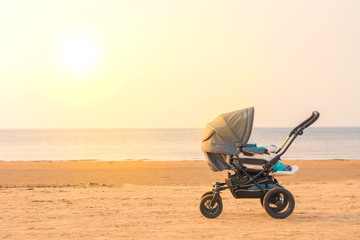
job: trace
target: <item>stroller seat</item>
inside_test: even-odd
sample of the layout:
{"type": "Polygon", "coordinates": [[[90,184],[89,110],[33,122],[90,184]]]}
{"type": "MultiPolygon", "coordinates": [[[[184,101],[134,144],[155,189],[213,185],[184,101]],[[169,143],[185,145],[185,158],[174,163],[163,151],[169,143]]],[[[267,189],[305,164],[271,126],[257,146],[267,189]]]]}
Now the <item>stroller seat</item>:
{"type": "Polygon", "coordinates": [[[277,149],[276,145],[271,145],[263,147],[259,147],[258,148],[256,144],[246,144],[243,148],[242,146],[240,153],[238,154],[240,163],[244,164],[247,168],[257,170],[261,170],[263,165],[265,165],[269,161],[276,155],[275,153],[277,149]]]}

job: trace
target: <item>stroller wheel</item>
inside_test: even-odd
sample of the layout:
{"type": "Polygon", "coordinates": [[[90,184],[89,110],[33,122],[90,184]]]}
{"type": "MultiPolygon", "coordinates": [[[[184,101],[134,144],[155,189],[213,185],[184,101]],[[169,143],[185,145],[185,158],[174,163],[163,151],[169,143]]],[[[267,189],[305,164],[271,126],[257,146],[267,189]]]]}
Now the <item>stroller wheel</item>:
{"type": "MultiPolygon", "coordinates": [[[[286,197],[283,202],[284,203],[279,206],[276,206],[277,210],[276,208],[276,211],[281,211],[287,206],[288,200],[286,197]]],[[[263,205],[264,201],[264,197],[266,196],[264,196],[260,198],[260,203],[263,208],[264,208],[264,203],[263,205]]]]}
{"type": "Polygon", "coordinates": [[[266,193],[266,194],[263,201],[263,206],[265,210],[270,216],[274,218],[281,219],[288,217],[293,211],[295,207],[295,201],[293,196],[289,191],[284,188],[274,188],[266,193]]]}
{"type": "MultiPolygon", "coordinates": [[[[208,195],[212,195],[211,196],[213,195],[213,191],[209,191],[205,192],[201,197],[200,200],[204,197],[208,195]]],[[[218,199],[219,197],[222,202],[222,199],[220,195],[219,194],[218,199]]]]}
{"type": "MultiPolygon", "coordinates": [[[[286,199],[285,198],[284,203],[281,207],[279,207],[278,211],[280,211],[284,209],[285,206],[286,208],[286,203],[289,201],[286,199]]],[[[265,195],[260,198],[260,203],[262,207],[264,207],[264,203],[263,205],[264,201],[265,195]]]]}
{"type": "Polygon", "coordinates": [[[213,200],[213,195],[205,195],[200,201],[200,211],[202,214],[204,216],[208,218],[214,218],[218,217],[221,213],[223,208],[222,201],[220,197],[215,197],[217,198],[213,200]]]}

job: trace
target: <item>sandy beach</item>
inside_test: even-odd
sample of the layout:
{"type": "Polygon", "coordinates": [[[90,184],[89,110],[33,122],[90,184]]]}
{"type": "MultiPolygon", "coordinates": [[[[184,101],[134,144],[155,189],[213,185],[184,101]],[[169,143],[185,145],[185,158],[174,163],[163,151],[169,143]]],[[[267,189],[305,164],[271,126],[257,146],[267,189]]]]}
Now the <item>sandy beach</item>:
{"type": "Polygon", "coordinates": [[[229,190],[222,193],[224,208],[222,213],[217,219],[207,219],[200,214],[198,207],[200,195],[211,188],[212,181],[223,181],[227,172],[213,173],[204,161],[122,162],[77,161],[37,162],[0,162],[0,239],[221,239],[360,239],[360,161],[349,161],[331,160],[327,161],[283,161],[300,166],[300,170],[293,176],[277,178],[293,194],[297,203],[292,216],[282,220],[272,219],[261,207],[258,199],[247,199],[241,200],[233,198],[229,190]]]}

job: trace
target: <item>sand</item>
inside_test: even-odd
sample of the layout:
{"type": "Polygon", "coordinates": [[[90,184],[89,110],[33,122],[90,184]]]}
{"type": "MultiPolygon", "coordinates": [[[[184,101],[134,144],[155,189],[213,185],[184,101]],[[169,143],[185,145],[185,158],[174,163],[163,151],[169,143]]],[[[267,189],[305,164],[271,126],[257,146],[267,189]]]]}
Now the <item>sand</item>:
{"type": "Polygon", "coordinates": [[[286,163],[300,165],[300,169],[294,176],[278,177],[278,180],[295,196],[296,206],[294,212],[288,218],[281,220],[271,218],[260,205],[259,199],[235,199],[228,190],[222,193],[224,208],[222,213],[217,219],[207,219],[200,214],[198,205],[200,196],[211,187],[213,181],[223,181],[227,172],[213,173],[204,161],[126,162],[74,161],[54,162],[0,162],[0,239],[360,239],[360,161],[333,161],[286,161],[286,163]]]}

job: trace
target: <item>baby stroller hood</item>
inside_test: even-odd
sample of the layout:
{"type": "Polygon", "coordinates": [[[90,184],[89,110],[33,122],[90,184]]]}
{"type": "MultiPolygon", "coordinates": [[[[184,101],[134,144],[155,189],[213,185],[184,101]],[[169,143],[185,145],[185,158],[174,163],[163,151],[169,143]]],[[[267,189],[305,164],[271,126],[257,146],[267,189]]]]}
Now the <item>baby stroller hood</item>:
{"type": "Polygon", "coordinates": [[[253,125],[254,113],[254,108],[250,107],[236,111],[222,114],[220,115],[211,122],[207,124],[202,139],[202,149],[209,164],[209,165],[213,171],[220,171],[228,169],[231,169],[226,160],[228,160],[230,154],[234,155],[239,153],[239,145],[246,145],[250,137],[253,125]]]}

